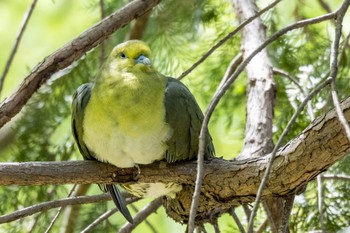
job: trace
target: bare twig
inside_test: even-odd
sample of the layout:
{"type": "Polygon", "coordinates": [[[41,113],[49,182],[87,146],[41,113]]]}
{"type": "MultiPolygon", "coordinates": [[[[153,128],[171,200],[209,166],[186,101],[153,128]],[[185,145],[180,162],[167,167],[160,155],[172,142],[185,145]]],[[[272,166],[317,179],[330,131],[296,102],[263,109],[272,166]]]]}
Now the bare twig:
{"type": "MultiPolygon", "coordinates": [[[[287,78],[298,87],[298,88],[301,92],[302,93],[302,97],[305,98],[307,94],[306,93],[304,89],[301,86],[297,80],[285,71],[282,70],[277,68],[273,68],[273,73],[279,75],[283,76],[287,78]]],[[[311,102],[308,102],[307,105],[307,112],[309,116],[311,121],[313,121],[315,119],[315,115],[313,110],[312,107],[311,102]]]]}
{"type": "Polygon", "coordinates": [[[318,0],[318,1],[324,10],[328,13],[332,12],[332,11],[329,5],[323,0],[318,0]]]}
{"type": "MultiPolygon", "coordinates": [[[[100,49],[99,52],[99,58],[100,66],[101,68],[104,62],[105,58],[106,51],[105,53],[106,45],[106,41],[102,41],[104,42],[101,42],[99,49],[100,49]]],[[[105,6],[104,0],[99,0],[100,12],[100,16],[101,20],[106,17],[105,6]]]]}
{"type": "Polygon", "coordinates": [[[3,223],[14,221],[18,219],[32,215],[39,212],[63,206],[81,204],[91,203],[110,200],[111,199],[109,194],[99,194],[101,195],[90,196],[74,197],[66,198],[58,200],[51,201],[38,204],[18,210],[10,214],[0,216],[0,224],[3,223]]]}
{"type": "Polygon", "coordinates": [[[287,233],[288,231],[288,224],[290,215],[293,207],[295,196],[295,194],[291,195],[290,195],[284,198],[283,214],[282,219],[282,220],[279,231],[277,232],[287,233]]]}
{"type": "MultiPolygon", "coordinates": [[[[270,228],[272,233],[277,232],[277,228],[276,223],[278,222],[274,221],[274,220],[268,204],[266,200],[265,202],[262,203],[266,213],[268,221],[270,224],[270,228]]],[[[250,214],[249,218],[251,216],[250,214]]],[[[249,225],[249,222],[248,223],[249,225]]]]}
{"type": "MultiPolygon", "coordinates": [[[[62,206],[60,207],[59,207],[56,214],[50,223],[48,227],[45,232],[46,233],[50,232],[50,231],[52,228],[54,224],[58,218],[63,208],[62,206]]],[[[71,196],[73,193],[77,185],[75,183],[67,196],[68,198],[71,197],[71,196]]]]}
{"type": "Polygon", "coordinates": [[[327,179],[337,180],[350,181],[350,176],[346,175],[332,174],[323,174],[322,177],[322,179],[326,180],[327,179]]]}
{"type": "Polygon", "coordinates": [[[234,72],[237,68],[239,64],[243,61],[243,57],[242,53],[239,53],[233,58],[225,72],[224,76],[221,81],[217,89],[222,89],[220,88],[224,85],[227,80],[234,72]]]}
{"type": "Polygon", "coordinates": [[[196,232],[199,233],[207,233],[206,228],[205,230],[204,224],[200,224],[200,225],[196,227],[196,232]]]}
{"type": "MultiPolygon", "coordinates": [[[[223,89],[225,93],[227,89],[238,76],[238,75],[231,80],[231,84],[228,85],[226,89],[222,85],[222,89],[217,89],[211,102],[212,106],[211,110],[209,105],[206,111],[204,119],[202,125],[199,137],[199,148],[197,158],[197,173],[194,193],[192,199],[190,214],[188,224],[188,232],[191,233],[195,230],[195,221],[201,188],[202,180],[204,171],[203,170],[203,166],[205,146],[205,140],[207,133],[207,128],[209,121],[211,115],[217,103],[224,93],[220,96],[219,95],[218,91],[223,89]]],[[[225,38],[221,40],[208,51],[200,60],[193,64],[191,68],[190,68],[180,75],[179,79],[183,78],[208,57],[212,53],[219,47],[238,32],[246,25],[258,17],[262,14],[275,6],[281,0],[276,0],[263,9],[253,16],[249,18],[242,23],[232,32],[228,34],[225,38]]]]}
{"type": "Polygon", "coordinates": [[[151,202],[140,211],[138,212],[134,218],[133,224],[130,224],[128,221],[119,231],[119,233],[126,233],[130,232],[135,228],[142,222],[151,214],[157,210],[162,204],[163,200],[161,199],[164,197],[159,197],[151,202]]]}
{"type": "Polygon", "coordinates": [[[33,11],[37,2],[37,0],[33,0],[27,11],[24,16],[22,22],[22,26],[21,24],[20,30],[15,40],[15,43],[13,47],[9,57],[6,64],[3,72],[0,79],[0,94],[2,91],[3,87],[6,76],[11,66],[13,59],[15,55],[23,34],[25,30],[33,11]]]}
{"type": "Polygon", "coordinates": [[[318,206],[319,216],[320,228],[322,233],[325,232],[324,218],[323,209],[323,191],[322,180],[322,176],[321,174],[317,176],[317,183],[318,201],[318,206]]]}
{"type": "MultiPolygon", "coordinates": [[[[88,196],[72,197],[46,202],[35,205],[21,209],[9,214],[0,216],[0,224],[3,223],[9,222],[32,215],[36,213],[48,210],[53,208],[62,207],[69,205],[77,205],[90,203],[94,203],[103,201],[107,201],[111,200],[110,195],[108,194],[99,194],[101,195],[88,196]]],[[[139,200],[135,198],[128,198],[126,203],[130,203],[137,200],[139,200]]],[[[129,194],[125,193],[126,195],[130,196],[129,194]]]]}
{"type": "Polygon", "coordinates": [[[345,38],[343,43],[343,47],[338,60],[338,64],[341,64],[343,60],[346,56],[346,51],[349,47],[350,33],[350,31],[345,38]]]}
{"type": "Polygon", "coordinates": [[[177,79],[181,80],[183,78],[189,74],[191,72],[199,65],[203,62],[217,49],[224,44],[224,43],[235,35],[244,27],[258,17],[267,11],[271,9],[281,1],[282,0],[276,0],[263,9],[253,16],[249,18],[243,22],[234,30],[228,34],[222,39],[218,42],[210,49],[196,62],[188,69],[180,75],[177,79]]]}
{"type": "Polygon", "coordinates": [[[246,217],[248,222],[249,219],[249,215],[250,217],[251,213],[250,205],[246,204],[243,204],[242,206],[246,217]]]}
{"type": "Polygon", "coordinates": [[[101,21],[97,24],[87,30],[55,52],[47,57],[34,68],[21,84],[18,90],[0,104],[0,128],[21,110],[28,100],[39,87],[54,73],[69,66],[72,62],[77,60],[90,50],[99,44],[115,31],[128,23],[133,19],[139,17],[150,10],[160,2],[160,0],[134,0],[101,21]]]}
{"type": "Polygon", "coordinates": [[[331,92],[333,101],[339,120],[343,126],[344,129],[349,142],[350,142],[350,127],[341,109],[337,93],[336,86],[336,78],[338,71],[338,63],[339,45],[340,39],[342,35],[342,25],[344,16],[350,4],[350,0],[345,0],[342,5],[337,12],[336,25],[335,32],[335,36],[331,49],[331,54],[330,61],[331,65],[330,70],[331,70],[330,77],[332,79],[331,86],[331,92]]]}
{"type": "Polygon", "coordinates": [[[232,208],[231,207],[230,214],[233,218],[241,233],[245,233],[245,230],[240,220],[235,212],[235,210],[236,209],[232,208]]]}
{"type": "Polygon", "coordinates": [[[256,233],[261,233],[265,232],[266,229],[268,225],[269,220],[267,219],[265,219],[261,225],[260,223],[260,225],[255,232],[256,233]]]}
{"type": "MultiPolygon", "coordinates": [[[[151,232],[156,233],[158,232],[154,226],[146,219],[145,218],[144,222],[150,229],[151,232]]],[[[131,204],[130,206],[137,214],[139,211],[138,207],[137,209],[136,206],[133,204],[131,204]]]]}
{"type": "Polygon", "coordinates": [[[217,218],[213,220],[212,224],[214,228],[215,233],[220,233],[221,232],[219,226],[217,218]]]}
{"type": "MultiPolygon", "coordinates": [[[[62,221],[60,223],[61,228],[60,231],[66,233],[73,233],[75,230],[77,223],[80,220],[75,216],[79,216],[82,205],[73,205],[65,207],[65,211],[62,221]]],[[[88,189],[93,185],[89,184],[79,184],[74,192],[73,196],[86,196],[88,189]]]]}
{"type": "Polygon", "coordinates": [[[114,208],[114,209],[109,210],[101,215],[85,228],[79,233],[85,233],[92,232],[96,226],[100,224],[100,223],[104,221],[117,212],[118,212],[118,208],[114,208]]]}

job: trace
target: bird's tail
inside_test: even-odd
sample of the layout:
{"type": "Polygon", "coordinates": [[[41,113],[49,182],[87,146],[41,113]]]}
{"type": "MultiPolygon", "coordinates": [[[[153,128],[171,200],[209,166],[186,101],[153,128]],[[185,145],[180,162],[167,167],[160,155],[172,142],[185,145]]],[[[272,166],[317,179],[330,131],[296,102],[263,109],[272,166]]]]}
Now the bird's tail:
{"type": "Polygon", "coordinates": [[[115,204],[119,210],[127,220],[129,223],[133,223],[133,219],[127,207],[124,199],[120,191],[116,185],[106,185],[105,187],[109,192],[115,204]]]}

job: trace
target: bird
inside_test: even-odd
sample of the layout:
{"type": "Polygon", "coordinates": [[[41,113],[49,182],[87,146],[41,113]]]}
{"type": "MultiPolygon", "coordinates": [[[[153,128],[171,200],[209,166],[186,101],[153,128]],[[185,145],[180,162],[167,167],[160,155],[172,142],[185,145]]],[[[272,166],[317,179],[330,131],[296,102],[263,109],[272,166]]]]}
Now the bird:
{"type": "MultiPolygon", "coordinates": [[[[73,95],[72,108],[72,132],[80,152],[85,160],[95,160],[114,165],[120,168],[129,168],[144,164],[150,164],[157,161],[165,161],[170,164],[179,161],[196,159],[198,152],[200,130],[203,120],[203,114],[195,98],[186,86],[177,79],[163,75],[155,69],[151,61],[151,51],[149,45],[140,40],[130,40],[115,46],[104,64],[96,76],[94,82],[82,84],[73,95]]],[[[182,185],[174,183],[137,183],[122,186],[132,194],[139,197],[152,197],[167,196],[174,199],[177,192],[181,191],[182,185]]],[[[100,186],[103,191],[109,192],[115,204],[126,220],[132,224],[133,220],[119,189],[116,184],[105,184],[100,186]]],[[[209,131],[205,136],[205,159],[215,156],[215,150],[209,131]]]]}

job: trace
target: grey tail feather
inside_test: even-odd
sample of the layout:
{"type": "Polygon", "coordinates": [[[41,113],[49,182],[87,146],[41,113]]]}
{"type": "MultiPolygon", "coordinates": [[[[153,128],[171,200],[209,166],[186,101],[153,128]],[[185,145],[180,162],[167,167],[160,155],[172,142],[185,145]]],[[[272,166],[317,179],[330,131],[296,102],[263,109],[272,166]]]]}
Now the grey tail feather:
{"type": "Polygon", "coordinates": [[[133,219],[127,207],[124,199],[121,193],[117,187],[118,186],[112,185],[106,185],[106,187],[110,194],[115,204],[119,210],[129,223],[133,224],[133,219]]]}

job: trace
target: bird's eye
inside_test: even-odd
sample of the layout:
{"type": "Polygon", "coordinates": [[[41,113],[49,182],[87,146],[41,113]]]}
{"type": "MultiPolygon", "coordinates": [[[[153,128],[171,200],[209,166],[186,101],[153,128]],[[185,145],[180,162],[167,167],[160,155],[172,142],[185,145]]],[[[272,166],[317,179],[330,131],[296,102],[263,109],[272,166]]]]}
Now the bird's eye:
{"type": "Polygon", "coordinates": [[[124,52],[121,52],[120,55],[121,58],[124,59],[126,58],[126,56],[124,52]]]}

